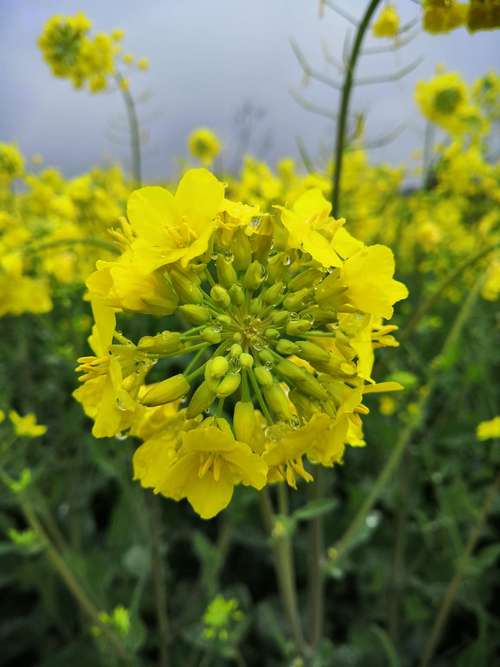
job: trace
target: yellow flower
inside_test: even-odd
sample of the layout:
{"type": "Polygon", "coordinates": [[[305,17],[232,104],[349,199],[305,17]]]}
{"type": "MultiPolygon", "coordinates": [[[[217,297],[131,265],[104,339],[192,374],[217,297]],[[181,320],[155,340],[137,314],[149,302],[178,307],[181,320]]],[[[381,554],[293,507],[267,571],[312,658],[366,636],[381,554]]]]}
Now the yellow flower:
{"type": "Polygon", "coordinates": [[[391,250],[385,246],[379,245],[374,245],[362,249],[346,260],[341,271],[341,280],[347,287],[346,295],[349,303],[356,308],[376,316],[390,319],[393,314],[393,304],[408,297],[408,291],[404,284],[393,279],[395,268],[394,256],[391,250]]]}
{"type": "Polygon", "coordinates": [[[25,165],[23,156],[17,147],[13,144],[0,143],[0,184],[3,181],[9,181],[21,177],[23,174],[25,165]]]}
{"type": "Polygon", "coordinates": [[[188,138],[188,144],[189,150],[193,156],[197,158],[201,163],[207,166],[211,164],[215,158],[220,153],[221,147],[220,142],[214,132],[207,128],[198,128],[191,133],[188,138]]]}
{"type": "Polygon", "coordinates": [[[141,57],[137,62],[137,66],[140,70],[145,71],[149,69],[150,65],[149,59],[145,57],[141,57]]]}
{"type": "Polygon", "coordinates": [[[301,249],[310,254],[317,261],[325,267],[339,267],[342,263],[332,244],[332,240],[336,232],[345,221],[343,219],[335,220],[330,217],[331,205],[324,197],[319,189],[311,189],[298,198],[291,209],[281,207],[281,219],[289,234],[288,243],[289,247],[301,249]]]}
{"type": "Polygon", "coordinates": [[[215,228],[215,218],[220,208],[224,194],[224,186],[207,169],[191,169],[182,177],[174,197],[167,189],[155,186],[145,187],[133,192],[128,201],[127,214],[133,230],[138,238],[132,243],[132,251],[143,270],[151,271],[165,265],[180,261],[185,268],[191,260],[204,253],[207,249],[209,240],[215,228]]]}
{"type": "Polygon", "coordinates": [[[9,413],[9,418],[13,425],[16,435],[20,437],[24,437],[35,438],[44,435],[47,431],[47,426],[37,423],[36,414],[30,413],[24,416],[19,415],[16,411],[12,410],[9,413]]]}
{"type": "Polygon", "coordinates": [[[212,420],[215,425],[201,425],[198,429],[184,432],[182,436],[182,444],[177,452],[173,452],[171,447],[162,445],[151,448],[146,461],[142,459],[141,466],[137,466],[135,474],[144,486],[154,486],[156,492],[176,500],[186,498],[197,513],[204,519],[212,518],[227,506],[232,498],[234,486],[241,483],[260,489],[266,484],[267,467],[262,458],[252,452],[249,446],[234,439],[230,430],[221,425],[224,420],[212,420]],[[148,477],[149,470],[153,472],[153,477],[148,477]]]}
{"type": "Polygon", "coordinates": [[[476,433],[477,439],[483,441],[489,439],[493,439],[500,438],[500,416],[496,416],[496,417],[488,421],[484,421],[480,423],[477,427],[476,433]]]}
{"type": "Polygon", "coordinates": [[[372,31],[374,36],[380,38],[389,37],[395,37],[398,33],[400,25],[400,19],[395,6],[391,4],[387,4],[382,10],[373,25],[372,31]]]}

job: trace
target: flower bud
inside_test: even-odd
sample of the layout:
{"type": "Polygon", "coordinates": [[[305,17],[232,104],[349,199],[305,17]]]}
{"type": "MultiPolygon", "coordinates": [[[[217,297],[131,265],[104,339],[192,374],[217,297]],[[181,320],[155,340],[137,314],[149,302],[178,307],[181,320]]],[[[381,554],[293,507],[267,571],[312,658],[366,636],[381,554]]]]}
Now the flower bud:
{"type": "Polygon", "coordinates": [[[242,346],[236,343],[232,345],[230,349],[230,353],[232,357],[239,357],[242,353],[243,351],[242,346]]]}
{"type": "Polygon", "coordinates": [[[287,323],[286,330],[286,334],[292,336],[298,336],[310,330],[312,326],[312,322],[309,320],[293,320],[287,323]]]}
{"type": "Polygon", "coordinates": [[[222,379],[229,371],[229,362],[224,356],[215,356],[208,361],[205,367],[204,377],[207,383],[212,391],[216,392],[219,384],[222,379]]]}
{"type": "Polygon", "coordinates": [[[214,327],[205,327],[200,333],[201,337],[206,341],[213,344],[217,344],[221,342],[222,336],[220,331],[214,327]]]}
{"type": "Polygon", "coordinates": [[[276,351],[280,354],[288,356],[288,355],[299,354],[299,348],[297,344],[293,342],[286,339],[281,339],[276,346],[276,351]]]}
{"type": "Polygon", "coordinates": [[[290,311],[296,311],[300,306],[304,305],[311,293],[311,291],[309,288],[305,288],[293,293],[288,295],[283,301],[284,308],[290,311]]]}
{"type": "Polygon", "coordinates": [[[222,285],[216,284],[211,288],[210,295],[215,303],[227,308],[231,302],[230,297],[226,289],[222,285]]]}
{"type": "Polygon", "coordinates": [[[282,251],[272,256],[268,261],[268,276],[267,281],[269,284],[273,284],[278,281],[282,280],[284,276],[286,271],[285,260],[285,255],[282,251]]]}
{"type": "Polygon", "coordinates": [[[271,327],[266,329],[264,333],[267,338],[274,339],[278,339],[280,336],[280,331],[277,329],[271,327]]]}
{"type": "Polygon", "coordinates": [[[263,301],[268,305],[277,305],[282,299],[282,295],[284,287],[283,283],[279,281],[263,291],[262,296],[263,301]]]}
{"type": "Polygon", "coordinates": [[[299,356],[309,361],[325,362],[329,361],[330,355],[327,351],[318,345],[314,343],[307,341],[301,341],[297,343],[299,350],[299,356]]]}
{"type": "Polygon", "coordinates": [[[241,381],[241,375],[238,373],[228,373],[222,380],[219,384],[217,388],[217,397],[222,397],[224,398],[232,394],[239,388],[241,381]]]}
{"type": "Polygon", "coordinates": [[[257,421],[253,404],[248,401],[238,401],[235,405],[233,417],[233,427],[236,438],[239,441],[251,444],[253,439],[253,434],[257,425],[257,421]]]}
{"type": "Polygon", "coordinates": [[[262,366],[257,366],[254,370],[255,376],[258,382],[261,386],[268,386],[272,385],[274,381],[273,376],[270,371],[262,366]]]}
{"type": "Polygon", "coordinates": [[[291,418],[290,404],[288,398],[278,383],[275,383],[270,386],[263,387],[263,391],[264,397],[269,407],[276,417],[282,420],[289,421],[291,418]]]}
{"type": "Polygon", "coordinates": [[[280,310],[276,311],[271,312],[271,319],[274,325],[281,325],[288,321],[290,314],[288,311],[280,310]]]}
{"type": "Polygon", "coordinates": [[[169,274],[173,284],[174,288],[178,295],[180,300],[185,303],[190,303],[201,304],[203,301],[203,293],[198,284],[198,280],[195,276],[195,274],[186,274],[177,269],[170,269],[169,274]]]}
{"type": "Polygon", "coordinates": [[[249,369],[253,367],[254,360],[252,355],[247,353],[242,353],[239,358],[240,366],[243,368],[249,369]]]}
{"type": "Polygon", "coordinates": [[[232,261],[228,261],[226,258],[218,254],[216,262],[217,276],[219,283],[228,289],[237,282],[237,274],[233,266],[232,261]]]}
{"type": "Polygon", "coordinates": [[[243,305],[245,298],[244,292],[240,285],[236,284],[229,288],[229,293],[231,300],[234,305],[243,305]]]}
{"type": "Polygon", "coordinates": [[[264,271],[263,267],[261,263],[255,260],[248,267],[245,273],[243,280],[243,285],[248,289],[257,290],[255,289],[259,288],[264,279],[264,271]]]}
{"type": "Polygon", "coordinates": [[[141,392],[140,399],[142,404],[148,406],[156,406],[171,402],[185,395],[190,390],[190,385],[184,374],[179,374],[165,380],[145,386],[141,392]]]}
{"type": "Polygon", "coordinates": [[[315,377],[310,373],[306,372],[304,378],[297,384],[302,392],[310,396],[319,400],[326,400],[328,397],[328,393],[325,389],[315,377]]]}
{"type": "Polygon", "coordinates": [[[265,350],[261,350],[258,354],[260,361],[265,364],[273,364],[274,362],[274,357],[270,350],[268,349],[263,349],[265,350]]]}
{"type": "Polygon", "coordinates": [[[153,336],[145,336],[140,339],[137,346],[140,351],[149,352],[154,354],[167,355],[176,353],[181,351],[183,347],[180,332],[174,332],[164,331],[157,335],[153,336]]]}
{"type": "Polygon", "coordinates": [[[250,265],[252,258],[252,251],[249,239],[248,238],[242,229],[237,229],[233,236],[233,242],[231,246],[234,257],[234,266],[236,270],[243,271],[250,265]]]}
{"type": "Polygon", "coordinates": [[[263,308],[263,304],[262,300],[260,296],[251,299],[249,310],[251,314],[256,315],[260,315],[260,312],[261,314],[263,308]]]}
{"type": "Polygon", "coordinates": [[[309,268],[299,273],[292,278],[288,281],[287,286],[290,291],[295,291],[312,286],[316,283],[320,282],[323,277],[323,273],[317,269],[309,268]]]}
{"type": "Polygon", "coordinates": [[[281,360],[275,367],[277,372],[287,380],[291,380],[293,382],[301,382],[307,374],[305,370],[294,363],[288,360],[281,360]]]}
{"type": "Polygon", "coordinates": [[[190,419],[194,418],[204,411],[208,409],[216,397],[215,393],[211,390],[206,382],[202,382],[192,396],[186,411],[186,417],[190,419]]]}
{"type": "Polygon", "coordinates": [[[188,305],[183,305],[178,308],[178,312],[183,315],[188,322],[192,324],[198,325],[203,324],[209,321],[211,316],[209,309],[203,306],[199,305],[191,304],[186,304],[188,305]]]}

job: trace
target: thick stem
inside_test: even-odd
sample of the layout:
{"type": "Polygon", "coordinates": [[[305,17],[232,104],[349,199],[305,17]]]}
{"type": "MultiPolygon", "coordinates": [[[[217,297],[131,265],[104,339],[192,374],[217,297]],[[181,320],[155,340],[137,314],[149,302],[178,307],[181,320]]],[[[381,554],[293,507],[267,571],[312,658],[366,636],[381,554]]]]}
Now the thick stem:
{"type": "MultiPolygon", "coordinates": [[[[293,635],[296,648],[302,655],[306,655],[307,649],[303,635],[298,608],[295,580],[290,538],[286,535],[274,537],[273,532],[275,524],[275,518],[269,491],[265,489],[259,494],[263,521],[270,538],[273,542],[273,550],[275,571],[282,604],[293,635]]],[[[286,488],[283,494],[280,484],[279,494],[280,504],[280,512],[284,513],[286,509],[286,488]]]]}
{"type": "Polygon", "coordinates": [[[484,503],[479,513],[477,521],[471,530],[463,553],[458,563],[455,574],[449,584],[440,606],[429,638],[424,650],[422,658],[420,663],[420,667],[428,667],[431,663],[432,658],[447,620],[450,610],[463,578],[467,564],[476,546],[500,488],[500,473],[498,473],[486,496],[484,503]]]}
{"type": "Polygon", "coordinates": [[[371,0],[357,29],[354,41],[346,67],[345,76],[341,96],[337,127],[335,153],[333,172],[332,192],[331,196],[333,216],[337,217],[339,213],[340,192],[342,168],[346,139],[349,108],[350,99],[354,80],[354,73],[365,34],[369,26],[372,17],[377,7],[381,0],[371,0]]]}
{"type": "Polygon", "coordinates": [[[167,600],[165,576],[165,570],[161,552],[162,532],[160,509],[161,509],[157,497],[149,498],[149,511],[151,522],[151,565],[158,629],[159,657],[158,667],[168,667],[169,662],[168,657],[168,647],[170,636],[169,623],[167,611],[167,600]]]}
{"type": "Polygon", "coordinates": [[[132,171],[133,178],[137,187],[140,187],[142,183],[142,170],[140,128],[134,100],[128,88],[127,82],[119,71],[116,75],[116,80],[124,101],[126,110],[129,127],[131,147],[132,171]]]}

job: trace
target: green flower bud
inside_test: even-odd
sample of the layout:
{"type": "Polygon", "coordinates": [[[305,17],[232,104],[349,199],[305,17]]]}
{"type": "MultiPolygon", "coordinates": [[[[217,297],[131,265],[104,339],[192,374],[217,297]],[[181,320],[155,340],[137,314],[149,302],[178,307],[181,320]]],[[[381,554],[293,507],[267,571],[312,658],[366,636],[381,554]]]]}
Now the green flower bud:
{"type": "Polygon", "coordinates": [[[261,314],[263,308],[263,304],[262,300],[259,295],[259,297],[252,298],[249,309],[250,313],[254,315],[260,315],[260,312],[261,314]]]}
{"type": "Polygon", "coordinates": [[[142,404],[148,406],[157,406],[174,401],[188,393],[190,389],[190,385],[184,374],[179,374],[162,381],[148,385],[143,388],[142,396],[140,398],[142,404]]]}
{"type": "Polygon", "coordinates": [[[280,336],[280,331],[274,328],[267,328],[264,333],[267,338],[274,339],[278,339],[280,336]]]}
{"type": "Polygon", "coordinates": [[[237,274],[233,266],[232,261],[228,261],[224,256],[218,254],[216,262],[217,275],[219,283],[228,289],[237,282],[237,274]]]}
{"type": "Polygon", "coordinates": [[[239,388],[241,381],[241,375],[238,373],[231,373],[226,375],[220,383],[217,388],[217,397],[226,397],[232,394],[239,388]]]}
{"type": "Polygon", "coordinates": [[[256,366],[253,371],[258,382],[262,386],[271,386],[274,382],[273,376],[270,371],[262,366],[256,366]]]}
{"type": "Polygon", "coordinates": [[[300,319],[298,320],[293,320],[289,322],[286,327],[286,334],[292,336],[299,336],[304,333],[310,330],[312,326],[312,322],[309,320],[304,320],[300,319]]]}
{"type": "Polygon", "coordinates": [[[248,238],[242,229],[237,229],[233,236],[233,242],[231,247],[234,255],[234,267],[239,271],[245,271],[252,261],[252,250],[250,242],[248,238]]]}
{"type": "Polygon", "coordinates": [[[229,325],[232,324],[232,320],[230,316],[223,314],[218,314],[217,317],[218,322],[229,325]]]}
{"type": "Polygon", "coordinates": [[[243,305],[245,298],[244,292],[239,284],[234,284],[229,289],[229,293],[231,300],[234,305],[243,305]]]}
{"type": "Polygon", "coordinates": [[[232,345],[230,349],[230,353],[232,357],[239,357],[242,353],[243,351],[242,346],[236,343],[232,345]]]}
{"type": "Polygon", "coordinates": [[[253,404],[248,401],[238,401],[235,405],[233,417],[233,429],[237,440],[248,444],[252,444],[253,434],[257,425],[257,421],[253,404]]]}
{"type": "Polygon", "coordinates": [[[252,355],[247,353],[242,353],[239,357],[240,367],[248,369],[252,368],[254,361],[254,359],[252,355]]]}
{"type": "Polygon", "coordinates": [[[259,358],[261,362],[265,364],[266,363],[270,364],[274,363],[274,357],[270,350],[268,349],[264,349],[258,353],[259,358]]]}
{"type": "Polygon", "coordinates": [[[338,298],[346,289],[341,282],[340,279],[338,270],[334,270],[331,274],[326,277],[314,290],[314,295],[317,302],[327,301],[328,302],[338,298]]]}
{"type": "Polygon", "coordinates": [[[264,397],[269,407],[276,417],[281,420],[289,421],[292,415],[290,409],[290,403],[285,393],[278,383],[275,383],[270,386],[264,386],[263,391],[264,397]]]}
{"type": "Polygon", "coordinates": [[[292,278],[288,281],[287,286],[290,291],[295,291],[303,289],[311,286],[321,281],[323,277],[323,273],[317,269],[310,268],[299,273],[292,278]]]}
{"type": "Polygon", "coordinates": [[[222,336],[220,331],[214,327],[205,327],[201,332],[201,337],[206,341],[210,343],[215,344],[220,343],[222,339],[222,336]]]}
{"type": "Polygon", "coordinates": [[[257,290],[255,289],[259,288],[264,279],[264,271],[263,267],[261,263],[255,260],[248,267],[245,273],[243,280],[243,285],[248,289],[257,290]]]}
{"type": "Polygon", "coordinates": [[[185,303],[201,304],[203,301],[203,293],[199,286],[199,281],[194,273],[188,274],[184,273],[177,269],[170,269],[170,277],[180,300],[185,303]]]}
{"type": "Polygon", "coordinates": [[[306,394],[310,396],[319,400],[326,400],[328,397],[328,393],[325,389],[315,377],[310,373],[306,372],[304,378],[298,385],[301,391],[306,394]]]}
{"type": "Polygon", "coordinates": [[[154,354],[167,355],[176,353],[182,351],[183,345],[181,338],[181,334],[177,332],[164,331],[157,335],[153,336],[145,336],[140,339],[137,346],[140,351],[149,352],[154,354]]]}
{"type": "Polygon", "coordinates": [[[191,419],[208,409],[217,396],[210,388],[206,382],[202,382],[192,396],[186,411],[186,418],[191,419]]]}
{"type": "Polygon", "coordinates": [[[221,285],[216,284],[211,288],[210,295],[214,302],[226,308],[228,307],[231,301],[228,293],[226,289],[221,285]]]}
{"type": "Polygon", "coordinates": [[[188,305],[183,305],[178,308],[178,312],[184,316],[189,323],[197,325],[203,324],[209,321],[211,316],[209,309],[203,306],[199,305],[191,304],[186,304],[188,305]]]}
{"type": "Polygon", "coordinates": [[[286,339],[281,339],[276,346],[276,350],[279,354],[286,355],[291,355],[299,353],[299,348],[297,344],[293,342],[286,339]]]}
{"type": "Polygon", "coordinates": [[[222,379],[229,371],[229,362],[224,356],[214,356],[206,364],[204,373],[205,379],[211,390],[215,392],[217,391],[219,384],[222,379]]]}
{"type": "Polygon", "coordinates": [[[285,261],[285,253],[280,252],[268,259],[268,273],[267,282],[272,285],[278,281],[281,281],[285,275],[287,268],[285,261]]]}
{"type": "Polygon", "coordinates": [[[290,314],[288,311],[280,310],[271,313],[271,319],[274,325],[281,325],[288,321],[290,314]]]}
{"type": "Polygon", "coordinates": [[[282,300],[282,296],[284,287],[283,283],[279,281],[263,291],[262,296],[263,301],[268,305],[277,305],[282,300]]]}
{"type": "Polygon", "coordinates": [[[297,345],[299,349],[299,355],[303,358],[309,361],[316,362],[329,362],[330,355],[327,351],[316,344],[308,341],[299,341],[297,345]]]}
{"type": "Polygon", "coordinates": [[[304,305],[311,294],[311,290],[308,288],[304,288],[285,297],[283,301],[283,305],[286,310],[293,311],[297,310],[299,307],[304,305]]]}
{"type": "Polygon", "coordinates": [[[287,380],[291,380],[293,382],[302,382],[307,374],[305,370],[294,363],[288,360],[281,360],[275,367],[277,372],[283,377],[287,380]]]}

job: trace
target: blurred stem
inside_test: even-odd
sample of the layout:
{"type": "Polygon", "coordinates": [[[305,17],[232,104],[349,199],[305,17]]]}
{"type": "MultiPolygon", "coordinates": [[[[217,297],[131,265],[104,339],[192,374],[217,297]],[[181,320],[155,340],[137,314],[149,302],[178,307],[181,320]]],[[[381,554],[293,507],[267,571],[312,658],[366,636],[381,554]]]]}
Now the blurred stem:
{"type": "Polygon", "coordinates": [[[360,22],[356,32],[354,42],[346,65],[344,81],[342,89],[338,118],[333,170],[332,195],[332,213],[334,217],[338,216],[339,210],[341,178],[345,146],[346,140],[349,106],[354,79],[354,73],[361,50],[362,43],[372,17],[377,7],[381,0],[371,0],[368,5],[364,15],[360,22]]]}
{"type": "Polygon", "coordinates": [[[130,135],[132,166],[132,173],[136,187],[140,187],[142,183],[141,150],[140,130],[135,103],[133,98],[128,88],[127,81],[119,71],[115,76],[118,86],[125,104],[130,135]]]}
{"type": "Polygon", "coordinates": [[[464,327],[470,316],[482,285],[485,276],[481,275],[471,290],[456,317],[440,352],[431,362],[427,385],[423,387],[416,408],[416,417],[409,421],[401,431],[394,448],[389,458],[376,479],[369,494],[364,501],[350,524],[344,533],[334,546],[337,561],[346,554],[372,508],[379,498],[387,482],[399,464],[402,456],[414,435],[424,421],[427,407],[435,389],[441,372],[439,360],[446,357],[449,350],[453,348],[462,332],[464,327]]]}
{"type": "MultiPolygon", "coordinates": [[[[309,604],[310,640],[313,650],[323,636],[324,610],[324,580],[322,568],[322,560],[324,547],[323,524],[323,516],[317,516],[310,522],[309,529],[309,604]]],[[[311,500],[317,500],[321,498],[323,493],[325,479],[324,470],[320,467],[316,475],[316,481],[311,487],[311,500]]]]}
{"type": "MultiPolygon", "coordinates": [[[[301,655],[306,655],[307,649],[303,635],[298,607],[291,541],[289,535],[275,535],[275,517],[269,492],[267,488],[259,493],[263,521],[272,542],[276,577],[283,607],[294,638],[295,645],[301,655]]],[[[283,516],[287,516],[287,499],[285,483],[278,485],[280,512],[283,516]]]]}
{"type": "Polygon", "coordinates": [[[74,245],[86,245],[101,248],[115,254],[120,254],[120,249],[112,243],[104,240],[91,238],[71,239],[61,239],[40,243],[29,244],[22,249],[23,254],[34,254],[55,248],[62,247],[70,247],[74,245]]]}
{"type": "Polygon", "coordinates": [[[434,140],[435,130],[434,124],[427,120],[425,128],[422,162],[422,189],[425,190],[429,188],[430,182],[432,159],[432,152],[434,140]]]}
{"type": "Polygon", "coordinates": [[[67,565],[65,561],[53,545],[45,530],[39,521],[29,502],[26,500],[20,502],[20,506],[27,522],[31,528],[38,536],[44,545],[46,550],[46,555],[54,568],[66,585],[81,608],[87,615],[91,621],[101,632],[118,657],[128,664],[133,664],[133,659],[108,625],[102,622],[100,618],[100,611],[91,600],[74,575],[67,565]]]}
{"type": "Polygon", "coordinates": [[[159,656],[158,667],[167,667],[169,663],[168,656],[168,647],[170,636],[169,623],[167,611],[167,602],[165,569],[161,552],[162,536],[161,513],[160,500],[156,497],[148,497],[149,512],[151,527],[151,565],[156,611],[158,630],[159,656]]]}
{"type": "Polygon", "coordinates": [[[500,247],[498,243],[483,248],[478,252],[474,254],[463,262],[452,272],[445,278],[434,292],[418,306],[413,316],[408,323],[403,329],[398,337],[400,341],[404,340],[410,336],[423,318],[439,300],[444,291],[460,277],[466,269],[470,268],[484,257],[495,250],[500,247]]]}
{"type": "Polygon", "coordinates": [[[455,574],[449,584],[440,606],[429,638],[424,650],[422,658],[420,663],[420,667],[428,667],[431,663],[432,659],[443,629],[446,623],[449,613],[466,571],[469,560],[477,544],[493,506],[496,497],[500,490],[500,473],[497,473],[495,480],[489,489],[476,521],[470,532],[463,554],[458,562],[455,574]]]}

